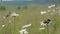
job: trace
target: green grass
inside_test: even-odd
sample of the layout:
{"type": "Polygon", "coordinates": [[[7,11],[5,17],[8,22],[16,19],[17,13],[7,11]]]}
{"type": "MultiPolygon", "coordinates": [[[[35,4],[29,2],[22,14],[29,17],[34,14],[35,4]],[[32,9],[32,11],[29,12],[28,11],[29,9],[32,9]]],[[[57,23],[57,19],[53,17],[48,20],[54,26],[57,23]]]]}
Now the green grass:
{"type": "Polygon", "coordinates": [[[56,17],[56,21],[55,20],[54,21],[55,17],[54,15],[50,15],[49,13],[44,16],[44,17],[40,15],[40,11],[42,10],[46,10],[47,12],[48,8],[46,7],[41,6],[43,7],[40,6],[38,7],[33,6],[35,7],[28,7],[28,9],[25,9],[17,10],[16,7],[11,8],[13,7],[7,7],[7,10],[5,11],[0,11],[0,30],[0,34],[19,34],[19,32],[17,31],[21,30],[21,29],[23,25],[31,23],[33,25],[31,27],[27,28],[27,30],[29,33],[30,34],[42,34],[40,33],[45,34],[47,34],[47,29],[46,29],[42,31],[39,30],[40,26],[40,22],[43,20],[48,19],[46,18],[51,18],[52,22],[51,26],[50,24],[49,27],[49,33],[51,34],[55,34],[53,33],[58,34],[60,34],[60,23],[59,19],[60,21],[60,16],[58,16],[56,17]],[[12,11],[10,12],[14,11],[20,15],[19,17],[15,17],[15,21],[12,19],[14,18],[10,17],[9,18],[4,20],[2,17],[7,14],[8,14],[9,11],[12,11]],[[53,28],[55,21],[56,23],[57,21],[57,31],[55,32],[53,32],[53,28]],[[5,24],[6,25],[3,29],[1,26],[2,25],[5,24]],[[11,20],[11,23],[9,23],[9,20],[11,20]],[[15,26],[14,28],[14,24],[15,23],[15,26]],[[13,24],[13,20],[14,22],[14,23],[13,24]]]}

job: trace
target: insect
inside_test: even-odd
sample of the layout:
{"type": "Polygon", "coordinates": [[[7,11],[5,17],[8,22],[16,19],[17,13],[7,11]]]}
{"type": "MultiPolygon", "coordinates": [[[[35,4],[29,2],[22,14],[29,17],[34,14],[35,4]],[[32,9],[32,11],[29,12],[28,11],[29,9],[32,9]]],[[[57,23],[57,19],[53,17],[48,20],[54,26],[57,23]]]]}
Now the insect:
{"type": "Polygon", "coordinates": [[[45,24],[49,24],[51,20],[50,19],[48,19],[42,22],[45,24]]]}

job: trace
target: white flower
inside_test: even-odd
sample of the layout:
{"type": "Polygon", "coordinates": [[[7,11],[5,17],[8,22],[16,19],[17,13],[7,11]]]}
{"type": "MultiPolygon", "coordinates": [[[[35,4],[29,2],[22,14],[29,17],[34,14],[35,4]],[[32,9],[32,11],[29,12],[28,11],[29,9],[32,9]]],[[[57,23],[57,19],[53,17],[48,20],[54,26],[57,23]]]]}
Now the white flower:
{"type": "Polygon", "coordinates": [[[19,31],[20,33],[21,34],[28,34],[27,30],[25,29],[23,29],[19,31]]]}
{"type": "Polygon", "coordinates": [[[40,22],[41,26],[45,26],[47,25],[42,22],[44,21],[40,22]]]}
{"type": "Polygon", "coordinates": [[[11,16],[19,16],[19,14],[17,14],[14,12],[9,15],[11,16]]]}
{"type": "Polygon", "coordinates": [[[40,15],[46,14],[48,12],[44,11],[39,12],[42,14],[40,15]]]}
{"type": "Polygon", "coordinates": [[[48,6],[48,8],[56,7],[55,6],[55,4],[50,5],[52,6],[48,6]]]}
{"type": "Polygon", "coordinates": [[[52,4],[54,5],[50,5],[53,7],[55,7],[55,4],[52,4]]]}
{"type": "Polygon", "coordinates": [[[51,6],[48,6],[48,8],[51,8],[51,6]]]}
{"type": "Polygon", "coordinates": [[[41,29],[40,27],[40,30],[44,30],[45,28],[46,27],[42,27],[41,29]]]}
{"type": "Polygon", "coordinates": [[[2,25],[2,27],[5,27],[5,25],[2,25]]]}
{"type": "Polygon", "coordinates": [[[27,24],[27,25],[22,26],[22,28],[26,28],[31,26],[31,24],[27,24]]]}

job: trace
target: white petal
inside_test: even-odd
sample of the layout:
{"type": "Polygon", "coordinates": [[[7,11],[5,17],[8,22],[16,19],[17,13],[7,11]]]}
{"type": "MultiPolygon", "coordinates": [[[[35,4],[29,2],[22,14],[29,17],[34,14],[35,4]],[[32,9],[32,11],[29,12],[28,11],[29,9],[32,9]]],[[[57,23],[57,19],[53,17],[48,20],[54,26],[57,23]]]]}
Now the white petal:
{"type": "Polygon", "coordinates": [[[27,24],[27,25],[22,26],[22,28],[26,28],[31,26],[31,24],[27,24]]]}
{"type": "Polygon", "coordinates": [[[39,12],[42,14],[40,15],[46,14],[48,12],[44,11],[39,12]]]}
{"type": "Polygon", "coordinates": [[[41,29],[40,27],[40,30],[44,30],[45,28],[46,27],[42,27],[41,29]]]}

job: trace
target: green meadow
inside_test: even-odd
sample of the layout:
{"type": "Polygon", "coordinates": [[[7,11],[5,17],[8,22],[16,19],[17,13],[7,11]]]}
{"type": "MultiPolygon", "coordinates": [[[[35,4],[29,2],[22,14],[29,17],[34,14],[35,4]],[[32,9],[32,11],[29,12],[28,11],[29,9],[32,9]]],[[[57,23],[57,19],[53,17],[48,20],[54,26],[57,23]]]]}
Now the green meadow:
{"type": "MultiPolygon", "coordinates": [[[[27,24],[32,24],[30,27],[26,28],[29,33],[30,34],[48,34],[49,31],[49,34],[60,34],[60,15],[56,15],[56,17],[54,14],[50,14],[53,12],[52,11],[44,15],[42,15],[41,16],[40,11],[44,10],[45,11],[49,10],[48,7],[49,6],[27,6],[27,8],[24,8],[24,6],[21,6],[20,9],[17,9],[17,5],[16,7],[11,6],[13,7],[6,6],[6,10],[0,10],[0,34],[20,34],[19,31],[20,30],[23,28],[21,27],[27,24]],[[52,23],[47,26],[49,27],[45,26],[46,28],[43,30],[38,29],[40,28],[40,22],[46,20],[47,19],[50,18],[52,22],[52,23]],[[19,14],[19,16],[15,17],[8,17],[7,19],[3,19],[3,16],[7,15],[9,12],[15,12],[19,14]],[[2,27],[2,25],[5,25],[5,27],[2,27]],[[56,24],[57,25],[54,24],[55,22],[56,24]],[[9,21],[10,21],[10,22],[9,23],[9,21]],[[47,28],[48,28],[48,29],[47,30],[47,28]]],[[[60,11],[60,6],[59,9],[60,11]]]]}

